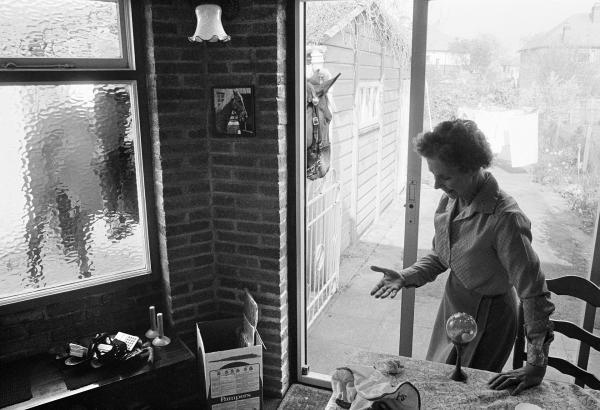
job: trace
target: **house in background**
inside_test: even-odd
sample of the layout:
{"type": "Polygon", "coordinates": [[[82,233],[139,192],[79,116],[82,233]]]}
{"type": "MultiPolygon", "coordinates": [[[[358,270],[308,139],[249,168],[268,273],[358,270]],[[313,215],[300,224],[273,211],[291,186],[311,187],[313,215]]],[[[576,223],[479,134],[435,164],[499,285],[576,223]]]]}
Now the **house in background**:
{"type": "Polygon", "coordinates": [[[452,49],[451,44],[458,39],[452,38],[433,27],[429,27],[428,30],[426,59],[427,69],[442,74],[455,74],[470,63],[470,54],[452,49]]]}
{"type": "Polygon", "coordinates": [[[580,13],[570,16],[560,24],[546,32],[538,34],[525,43],[520,52],[520,71],[519,86],[523,90],[547,80],[549,76],[554,74],[563,79],[575,78],[577,82],[584,85],[584,92],[589,93],[589,98],[585,98],[583,105],[577,107],[573,107],[567,118],[568,123],[597,117],[600,112],[600,94],[599,79],[591,78],[594,69],[600,65],[600,2],[596,2],[589,13],[580,13]],[[568,54],[569,64],[560,65],[556,62],[563,60],[558,57],[568,54]]]}
{"type": "Polygon", "coordinates": [[[520,71],[519,86],[521,95],[535,88],[546,90],[548,108],[540,117],[540,128],[542,133],[541,138],[546,138],[549,142],[546,148],[551,152],[569,150],[576,152],[578,171],[588,171],[600,176],[600,165],[596,160],[600,155],[600,123],[596,120],[600,115],[600,78],[597,73],[597,69],[600,65],[600,2],[596,2],[589,12],[574,14],[555,27],[546,32],[538,34],[525,43],[520,52],[520,71]],[[573,138],[565,144],[565,138],[569,138],[571,134],[577,136],[577,142],[573,138]]]}
{"type": "Polygon", "coordinates": [[[513,55],[501,59],[500,64],[501,72],[504,78],[509,81],[512,87],[517,88],[519,83],[520,66],[519,55],[513,55]]]}
{"type": "Polygon", "coordinates": [[[538,34],[525,43],[520,52],[520,63],[522,70],[520,82],[521,87],[527,87],[535,80],[533,68],[542,53],[551,50],[572,50],[576,58],[573,62],[579,64],[600,64],[600,2],[596,2],[589,13],[581,13],[573,15],[558,25],[546,32],[538,34]]]}

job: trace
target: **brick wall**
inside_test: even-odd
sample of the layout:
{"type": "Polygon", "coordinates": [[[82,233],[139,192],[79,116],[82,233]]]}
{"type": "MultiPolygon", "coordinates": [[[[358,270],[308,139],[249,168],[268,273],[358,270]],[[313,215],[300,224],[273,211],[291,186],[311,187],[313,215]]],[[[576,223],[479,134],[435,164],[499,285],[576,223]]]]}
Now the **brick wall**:
{"type": "Polygon", "coordinates": [[[187,342],[195,346],[194,322],[203,318],[218,315],[240,315],[242,290],[247,287],[260,306],[259,331],[265,342],[264,363],[265,393],[278,396],[286,390],[289,382],[288,353],[286,213],[287,177],[286,65],[286,18],[284,0],[241,1],[238,17],[223,23],[232,40],[228,43],[191,44],[185,39],[195,31],[193,9],[188,2],[153,0],[151,9],[154,68],[152,75],[155,84],[157,121],[164,196],[165,232],[163,251],[169,266],[163,266],[163,272],[170,282],[170,300],[174,324],[187,342]],[[211,98],[212,86],[254,86],[256,135],[249,138],[215,136],[211,124],[211,98]]]}
{"type": "Polygon", "coordinates": [[[144,280],[104,286],[75,297],[57,297],[0,311],[0,362],[44,351],[53,346],[102,329],[128,329],[147,322],[147,305],[155,304],[191,348],[195,347],[195,321],[241,312],[241,292],[247,287],[258,303],[260,310],[259,330],[268,349],[264,352],[264,387],[266,395],[281,396],[289,384],[287,294],[287,247],[286,232],[287,163],[286,159],[288,131],[286,108],[286,20],[284,0],[241,0],[239,16],[223,24],[233,40],[226,44],[191,44],[187,39],[195,30],[194,2],[174,0],[144,0],[144,11],[147,24],[146,52],[148,59],[148,102],[151,126],[153,173],[160,254],[161,277],[155,281],[144,280]],[[212,86],[253,85],[255,90],[256,136],[249,138],[218,137],[212,134],[210,96],[212,86]]]}
{"type": "Polygon", "coordinates": [[[164,285],[168,318],[189,346],[195,347],[194,323],[198,320],[216,316],[218,306],[215,302],[216,282],[214,263],[214,242],[210,185],[209,140],[207,126],[210,110],[207,76],[208,66],[205,48],[193,46],[186,38],[195,30],[193,8],[190,2],[147,0],[146,17],[148,23],[148,46],[150,111],[153,115],[152,128],[154,144],[154,178],[156,187],[162,275],[164,285]]]}

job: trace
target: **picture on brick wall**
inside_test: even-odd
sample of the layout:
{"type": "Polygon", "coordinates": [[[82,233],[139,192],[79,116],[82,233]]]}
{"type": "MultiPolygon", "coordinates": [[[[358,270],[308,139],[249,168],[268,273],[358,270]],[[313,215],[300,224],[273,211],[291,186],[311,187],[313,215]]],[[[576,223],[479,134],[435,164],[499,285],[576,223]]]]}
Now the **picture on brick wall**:
{"type": "Polygon", "coordinates": [[[254,111],[254,94],[252,86],[240,86],[238,87],[217,87],[213,88],[214,130],[217,135],[230,136],[251,137],[255,135],[254,111]]]}

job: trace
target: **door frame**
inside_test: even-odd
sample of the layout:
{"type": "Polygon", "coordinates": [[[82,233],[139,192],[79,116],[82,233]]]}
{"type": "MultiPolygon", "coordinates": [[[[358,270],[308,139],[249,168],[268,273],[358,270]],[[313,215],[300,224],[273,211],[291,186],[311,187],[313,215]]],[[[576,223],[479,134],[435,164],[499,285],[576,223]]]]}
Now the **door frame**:
{"type": "MultiPolygon", "coordinates": [[[[295,277],[296,297],[296,358],[295,379],[302,383],[330,388],[330,376],[310,371],[307,361],[306,292],[305,287],[305,246],[306,242],[305,227],[305,164],[305,107],[301,102],[305,100],[305,59],[304,6],[309,0],[294,0],[294,40],[295,82],[294,87],[296,102],[294,111],[295,123],[295,177],[296,211],[295,215],[296,227],[295,237],[296,241],[296,273],[295,277]]],[[[419,198],[420,192],[421,158],[410,148],[411,137],[422,131],[424,99],[426,38],[427,28],[427,0],[413,0],[413,21],[409,124],[406,197],[406,217],[404,255],[404,267],[408,266],[416,260],[418,247],[419,198]]],[[[408,356],[412,354],[413,325],[414,321],[414,289],[403,289],[402,294],[401,319],[399,354],[408,356]]]]}
{"type": "MultiPolygon", "coordinates": [[[[301,102],[305,100],[305,89],[304,85],[305,63],[304,4],[310,1],[337,1],[335,0],[294,0],[292,11],[294,18],[294,29],[293,36],[295,71],[294,85],[295,99],[294,109],[295,129],[295,167],[293,171],[295,187],[295,218],[295,233],[290,232],[295,238],[296,273],[295,280],[290,277],[290,290],[295,292],[295,304],[289,308],[291,313],[295,307],[294,317],[289,319],[296,334],[290,344],[292,348],[291,373],[296,375],[295,379],[302,383],[330,388],[330,376],[310,371],[307,365],[307,346],[305,272],[305,163],[305,107],[301,102]]],[[[412,148],[412,138],[423,131],[425,88],[428,0],[413,0],[412,41],[409,124],[407,154],[407,174],[405,194],[405,225],[403,267],[408,267],[417,260],[418,238],[422,159],[412,148]]],[[[397,352],[403,356],[412,357],[413,331],[415,303],[415,289],[402,289],[400,324],[400,340],[397,352]]],[[[589,278],[593,282],[600,286],[600,202],[595,224],[589,278]]],[[[593,330],[595,311],[592,307],[586,305],[582,326],[589,331],[593,330]]],[[[580,359],[586,362],[589,356],[589,348],[580,346],[580,359]]]]}

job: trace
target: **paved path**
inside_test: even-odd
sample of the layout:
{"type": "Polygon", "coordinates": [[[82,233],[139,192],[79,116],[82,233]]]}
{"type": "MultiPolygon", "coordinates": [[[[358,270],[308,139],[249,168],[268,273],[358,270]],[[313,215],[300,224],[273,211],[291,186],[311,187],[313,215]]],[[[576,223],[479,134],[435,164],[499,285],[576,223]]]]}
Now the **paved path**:
{"type": "MultiPolygon", "coordinates": [[[[376,300],[368,294],[381,275],[368,270],[370,265],[379,265],[398,269],[402,267],[404,231],[404,209],[400,199],[388,207],[381,217],[358,241],[343,252],[340,269],[340,289],[310,329],[308,343],[308,360],[311,370],[329,374],[360,349],[393,354],[397,353],[399,340],[400,296],[393,300],[376,300]]],[[[577,228],[580,224],[577,215],[570,211],[564,199],[550,189],[531,182],[527,173],[510,172],[497,168],[492,170],[504,190],[515,197],[532,222],[535,248],[542,262],[542,268],[548,278],[569,274],[587,275],[587,261],[591,260],[591,235],[577,228]]],[[[413,357],[424,358],[447,274],[443,274],[436,281],[416,290],[415,323],[413,339],[413,357]]],[[[425,253],[430,247],[433,234],[432,215],[441,193],[433,189],[430,174],[423,173],[422,201],[419,240],[419,254],[425,253]]],[[[571,300],[563,301],[556,300],[557,310],[555,317],[579,322],[583,311],[582,305],[571,300]]],[[[557,340],[552,345],[551,354],[574,360],[578,346],[567,338],[557,336],[557,340]]],[[[600,370],[600,355],[592,354],[590,368],[600,370]]],[[[569,380],[550,368],[547,377],[557,380],[569,380]]]]}

